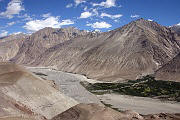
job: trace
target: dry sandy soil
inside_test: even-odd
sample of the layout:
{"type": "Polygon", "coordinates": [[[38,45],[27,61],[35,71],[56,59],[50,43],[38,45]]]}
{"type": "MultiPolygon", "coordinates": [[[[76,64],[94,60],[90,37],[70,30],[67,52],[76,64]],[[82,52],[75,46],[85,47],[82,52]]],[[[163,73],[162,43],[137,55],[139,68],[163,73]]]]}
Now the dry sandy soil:
{"type": "Polygon", "coordinates": [[[111,107],[117,108],[120,110],[133,110],[141,114],[152,114],[164,112],[173,113],[180,111],[180,103],[170,102],[163,102],[155,99],[140,97],[136,97],[123,95],[107,94],[103,95],[99,95],[98,98],[94,95],[90,93],[83,87],[78,83],[81,81],[86,81],[90,82],[91,81],[94,83],[99,81],[88,79],[85,76],[76,74],[68,73],[63,72],[50,69],[46,68],[38,68],[28,67],[29,70],[35,72],[43,73],[44,74],[48,76],[40,76],[49,80],[54,80],[60,90],[61,91],[66,95],[71,97],[78,101],[80,103],[96,103],[101,104],[100,101],[100,100],[108,104],[110,104],[113,106],[111,107]]]}
{"type": "Polygon", "coordinates": [[[105,94],[103,95],[98,95],[98,98],[107,104],[111,104],[113,108],[118,108],[120,110],[133,110],[141,114],[149,114],[164,113],[175,113],[179,111],[180,111],[180,103],[173,102],[161,101],[156,99],[141,97],[130,96],[126,95],[109,94],[105,94]]]}
{"type": "Polygon", "coordinates": [[[137,112],[131,111],[118,112],[114,110],[107,107],[99,106],[96,104],[79,104],[75,106],[60,114],[54,117],[52,120],[180,120],[180,114],[171,114],[163,113],[157,114],[151,115],[153,114],[145,115],[146,116],[138,114],[137,112]]]}
{"type": "MultiPolygon", "coordinates": [[[[86,90],[80,83],[80,81],[86,80],[88,79],[84,76],[76,74],[67,73],[50,69],[41,67],[43,68],[28,67],[29,70],[36,73],[41,73],[45,74],[45,75],[40,75],[40,77],[42,77],[48,80],[53,80],[55,83],[57,87],[61,92],[70,97],[71,97],[80,103],[96,103],[101,104],[101,103],[97,97],[93,94],[86,90]],[[44,76],[46,75],[47,75],[48,76],[44,76]]],[[[92,81],[95,82],[95,81],[96,80],[92,81]]]]}

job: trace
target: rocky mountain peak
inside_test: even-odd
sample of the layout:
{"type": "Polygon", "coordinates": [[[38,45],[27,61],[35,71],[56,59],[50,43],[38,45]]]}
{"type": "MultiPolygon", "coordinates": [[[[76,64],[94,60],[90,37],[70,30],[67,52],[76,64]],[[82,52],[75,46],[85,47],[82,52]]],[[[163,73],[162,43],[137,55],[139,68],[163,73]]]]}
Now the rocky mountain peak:
{"type": "Polygon", "coordinates": [[[170,29],[174,31],[176,32],[174,33],[177,33],[180,37],[180,25],[178,23],[177,25],[171,26],[170,29]]]}
{"type": "Polygon", "coordinates": [[[157,23],[158,22],[146,20],[142,18],[140,19],[139,19],[135,21],[132,22],[138,26],[140,26],[145,29],[149,29],[149,28],[154,30],[158,32],[162,32],[163,30],[167,30],[168,28],[157,23]]]}

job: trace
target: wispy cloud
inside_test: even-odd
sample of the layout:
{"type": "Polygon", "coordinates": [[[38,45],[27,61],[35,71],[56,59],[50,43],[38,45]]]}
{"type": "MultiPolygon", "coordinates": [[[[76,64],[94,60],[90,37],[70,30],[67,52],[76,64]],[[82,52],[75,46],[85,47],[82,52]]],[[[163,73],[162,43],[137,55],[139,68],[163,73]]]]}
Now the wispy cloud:
{"type": "Polygon", "coordinates": [[[16,35],[23,33],[21,32],[15,32],[11,34],[16,35]]]}
{"type": "Polygon", "coordinates": [[[70,8],[74,6],[73,5],[71,2],[70,4],[66,5],[66,8],[70,8]]]}
{"type": "Polygon", "coordinates": [[[76,6],[77,6],[82,3],[86,2],[86,0],[74,0],[76,6]]]}
{"type": "Polygon", "coordinates": [[[6,24],[9,26],[11,26],[15,24],[15,22],[10,22],[6,24]]]}
{"type": "Polygon", "coordinates": [[[106,0],[105,2],[97,3],[92,3],[93,6],[101,6],[106,8],[115,7],[116,6],[115,2],[117,1],[115,0],[106,0]]]}
{"type": "Polygon", "coordinates": [[[29,21],[33,19],[30,15],[26,14],[22,15],[24,16],[19,16],[19,18],[23,18],[24,21],[29,21]]]}
{"type": "Polygon", "coordinates": [[[51,16],[51,13],[47,13],[42,15],[43,18],[47,18],[51,16]]]}
{"type": "Polygon", "coordinates": [[[2,30],[0,34],[0,37],[4,37],[8,35],[8,31],[4,30],[2,30]]]}
{"type": "Polygon", "coordinates": [[[148,21],[154,21],[152,19],[148,19],[148,21]]]}
{"type": "Polygon", "coordinates": [[[136,14],[134,15],[129,16],[132,18],[137,18],[141,16],[136,14]]]}
{"type": "Polygon", "coordinates": [[[87,18],[92,16],[92,13],[87,11],[88,12],[85,12],[81,13],[80,17],[78,18],[87,18]]]}
{"type": "Polygon", "coordinates": [[[65,19],[67,20],[63,20],[60,22],[60,26],[69,25],[74,24],[74,21],[73,21],[69,19],[65,19]]]}
{"type": "Polygon", "coordinates": [[[20,14],[19,13],[23,10],[25,10],[22,4],[22,1],[20,0],[11,0],[8,4],[7,9],[6,7],[6,11],[0,13],[0,16],[9,18],[10,19],[14,17],[14,15],[20,14]]]}
{"type": "Polygon", "coordinates": [[[124,15],[120,14],[113,15],[105,13],[101,13],[101,15],[99,16],[104,17],[108,17],[112,19],[114,19],[119,18],[123,16],[124,15]]]}
{"type": "Polygon", "coordinates": [[[87,26],[91,26],[93,28],[108,28],[112,27],[112,25],[107,23],[103,21],[101,22],[89,23],[85,25],[87,26]]]}

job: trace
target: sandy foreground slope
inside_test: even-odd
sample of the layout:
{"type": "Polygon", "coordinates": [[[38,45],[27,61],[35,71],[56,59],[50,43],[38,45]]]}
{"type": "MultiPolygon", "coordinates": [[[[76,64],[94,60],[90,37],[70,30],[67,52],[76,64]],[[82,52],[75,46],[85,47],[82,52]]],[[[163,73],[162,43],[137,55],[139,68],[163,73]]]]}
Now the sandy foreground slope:
{"type": "Polygon", "coordinates": [[[114,110],[107,107],[99,106],[95,104],[79,104],[62,113],[54,117],[52,120],[180,120],[180,114],[171,114],[163,113],[151,115],[152,114],[144,116],[137,113],[133,111],[118,112],[114,110]]]}
{"type": "Polygon", "coordinates": [[[0,120],[6,118],[10,120],[12,116],[13,118],[11,119],[15,120],[14,116],[15,117],[19,117],[24,116],[24,119],[29,118],[27,117],[28,115],[37,117],[35,118],[37,119],[50,119],[56,115],[70,108],[79,103],[69,97],[66,96],[59,91],[52,87],[43,80],[37,76],[29,72],[23,68],[17,65],[9,63],[0,63],[0,120]]]}
{"type": "MultiPolygon", "coordinates": [[[[84,95],[82,91],[87,91],[81,88],[77,91],[79,87],[75,88],[73,94],[69,94],[71,92],[72,93],[73,85],[76,86],[79,82],[85,78],[85,77],[73,74],[60,72],[53,70],[41,68],[32,68],[38,71],[35,72],[42,72],[41,76],[48,76],[49,79],[56,82],[59,81],[59,85],[52,87],[54,85],[47,82],[48,80],[42,79],[36,75],[17,65],[9,63],[0,63],[0,120],[136,120],[150,120],[154,119],[157,120],[161,119],[162,120],[180,120],[180,114],[167,114],[163,113],[155,115],[151,115],[143,116],[136,112],[132,111],[119,112],[107,107],[93,103],[89,104],[79,104],[75,100],[71,98],[66,96],[67,95],[80,95],[73,98],[75,98],[80,101],[86,99],[82,99],[84,95]],[[60,85],[63,79],[64,84],[60,85]],[[70,91],[67,90],[69,85],[70,91]],[[74,83],[71,87],[70,83],[74,83]],[[54,80],[55,77],[58,80],[54,80]],[[64,91],[62,93],[59,91],[64,91]],[[67,93],[65,95],[63,93],[67,93]],[[81,99],[77,99],[78,97],[81,99]]],[[[88,96],[84,96],[93,101],[90,102],[95,102],[96,99],[90,99],[94,96],[90,94],[88,96]]]]}

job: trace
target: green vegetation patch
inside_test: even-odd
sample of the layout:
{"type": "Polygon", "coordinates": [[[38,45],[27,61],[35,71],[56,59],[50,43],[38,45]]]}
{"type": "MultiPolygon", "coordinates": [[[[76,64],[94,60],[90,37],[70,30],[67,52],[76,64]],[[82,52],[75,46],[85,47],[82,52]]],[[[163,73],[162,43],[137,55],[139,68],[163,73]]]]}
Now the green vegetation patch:
{"type": "Polygon", "coordinates": [[[151,76],[147,75],[149,76],[146,76],[141,79],[133,80],[129,80],[128,82],[122,83],[100,83],[90,84],[92,83],[87,84],[87,83],[82,85],[85,87],[86,87],[86,89],[95,94],[100,95],[108,93],[115,93],[128,95],[146,97],[150,97],[157,98],[165,100],[169,100],[176,101],[180,102],[180,83],[178,82],[169,81],[155,80],[155,78],[151,76]]]}

